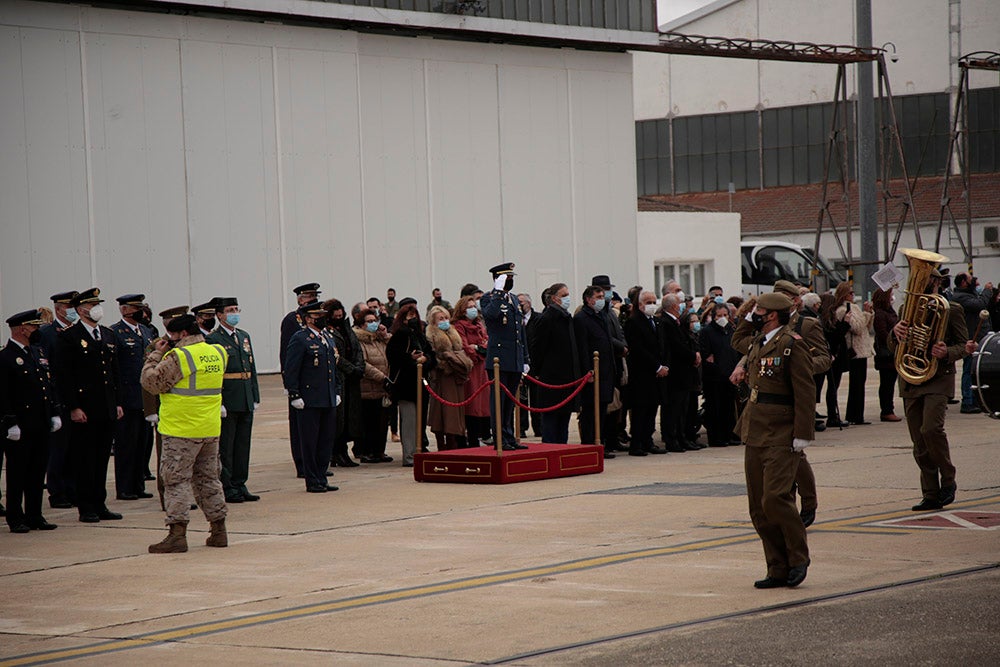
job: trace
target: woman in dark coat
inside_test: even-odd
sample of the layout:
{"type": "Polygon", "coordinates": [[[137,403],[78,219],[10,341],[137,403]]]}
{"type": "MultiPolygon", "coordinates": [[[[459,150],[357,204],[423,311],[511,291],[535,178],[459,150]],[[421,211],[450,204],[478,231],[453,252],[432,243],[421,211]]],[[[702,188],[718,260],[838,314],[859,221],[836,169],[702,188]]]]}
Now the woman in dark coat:
{"type": "Polygon", "coordinates": [[[837,286],[836,294],[821,294],[820,319],[823,325],[830,352],[833,358],[827,377],[826,399],[827,411],[827,426],[841,428],[849,424],[841,419],[838,404],[838,392],[842,376],[849,368],[850,354],[846,339],[846,335],[850,328],[849,321],[837,320],[836,313],[838,307],[851,298],[849,285],[845,291],[846,282],[837,286]]]}
{"type": "MultiPolygon", "coordinates": [[[[572,314],[568,310],[569,291],[565,284],[557,283],[547,288],[548,301],[532,327],[528,330],[528,342],[529,354],[532,361],[532,373],[538,380],[551,385],[563,385],[578,379],[585,373],[581,366],[572,314]]],[[[572,413],[579,404],[579,396],[559,410],[541,413],[541,434],[543,443],[567,444],[568,440],[568,429],[572,413]]],[[[537,407],[547,408],[558,404],[565,400],[572,390],[553,390],[537,387],[537,407]]]]}
{"type": "Polygon", "coordinates": [[[902,419],[895,415],[893,402],[898,374],[894,365],[894,356],[888,347],[888,338],[899,318],[893,307],[893,289],[887,291],[879,289],[874,293],[872,301],[874,310],[875,354],[874,366],[879,373],[879,395],[881,422],[898,422],[902,419]]]}
{"type": "Polygon", "coordinates": [[[363,351],[347,319],[343,304],[338,299],[331,299],[323,303],[324,308],[328,313],[328,328],[335,338],[338,355],[337,367],[338,385],[341,389],[341,403],[337,409],[337,428],[331,464],[342,467],[355,467],[359,465],[349,457],[347,445],[349,441],[360,441],[363,433],[361,413],[361,381],[364,375],[365,364],[363,351]]]}
{"type": "Polygon", "coordinates": [[[727,304],[715,304],[711,320],[701,328],[699,340],[703,364],[703,390],[705,402],[704,418],[709,445],[714,447],[727,446],[733,440],[736,421],[737,401],[736,389],[729,379],[740,359],[740,355],[733,349],[731,342],[734,328],[729,319],[729,312],[727,304]]]}
{"type": "MultiPolygon", "coordinates": [[[[416,432],[417,364],[422,362],[425,378],[436,365],[436,359],[429,343],[423,333],[423,328],[416,306],[408,303],[398,311],[394,320],[390,338],[386,348],[386,355],[388,359],[393,397],[399,406],[400,424],[399,429],[402,445],[404,467],[412,467],[414,454],[421,443],[423,433],[418,441],[416,432]]],[[[422,387],[423,405],[427,405],[428,393],[422,387]]]]}

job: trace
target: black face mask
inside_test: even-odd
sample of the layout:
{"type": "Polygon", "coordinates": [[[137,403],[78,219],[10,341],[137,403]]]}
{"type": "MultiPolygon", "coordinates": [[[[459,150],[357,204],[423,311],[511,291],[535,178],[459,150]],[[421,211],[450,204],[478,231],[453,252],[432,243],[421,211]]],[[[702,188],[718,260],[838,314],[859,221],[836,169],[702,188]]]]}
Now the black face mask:
{"type": "Polygon", "coordinates": [[[505,290],[508,291],[512,290],[514,284],[514,280],[513,276],[509,275],[508,275],[506,279],[505,286],[505,290]]]}
{"type": "Polygon", "coordinates": [[[420,321],[415,318],[406,323],[411,330],[415,332],[420,332],[421,328],[420,321]]]}
{"type": "Polygon", "coordinates": [[[321,316],[314,319],[314,325],[317,329],[321,330],[327,326],[328,322],[328,316],[321,316]]]}
{"type": "Polygon", "coordinates": [[[209,331],[213,330],[216,326],[216,322],[215,318],[210,318],[203,321],[200,326],[205,330],[209,331]]]}
{"type": "Polygon", "coordinates": [[[751,316],[751,323],[755,331],[761,331],[765,323],[764,316],[754,312],[751,316]]]}
{"type": "Polygon", "coordinates": [[[136,323],[141,324],[148,324],[149,320],[146,315],[144,311],[138,311],[130,315],[131,317],[136,323]]]}
{"type": "Polygon", "coordinates": [[[28,343],[31,345],[38,345],[41,341],[41,335],[39,329],[35,329],[28,337],[28,343]]]}

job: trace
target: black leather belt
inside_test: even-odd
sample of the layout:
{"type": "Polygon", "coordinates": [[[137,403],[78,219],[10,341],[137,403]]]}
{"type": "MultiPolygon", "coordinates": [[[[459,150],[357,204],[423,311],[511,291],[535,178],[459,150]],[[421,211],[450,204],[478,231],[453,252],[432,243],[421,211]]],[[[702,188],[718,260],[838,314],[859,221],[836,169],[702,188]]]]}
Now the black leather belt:
{"type": "Polygon", "coordinates": [[[750,401],[754,403],[783,405],[794,405],[794,398],[792,395],[761,392],[755,388],[751,390],[750,401]]]}

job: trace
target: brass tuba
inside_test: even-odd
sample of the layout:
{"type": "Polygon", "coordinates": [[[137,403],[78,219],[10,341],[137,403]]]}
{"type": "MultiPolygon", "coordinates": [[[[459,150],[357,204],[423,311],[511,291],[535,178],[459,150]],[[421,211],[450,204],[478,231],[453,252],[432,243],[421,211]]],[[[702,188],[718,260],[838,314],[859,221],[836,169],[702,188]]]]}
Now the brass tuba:
{"type": "Polygon", "coordinates": [[[909,273],[900,320],[908,324],[906,339],[898,345],[895,356],[895,367],[900,377],[910,384],[921,385],[935,375],[939,360],[931,355],[931,349],[936,341],[943,340],[948,320],[949,303],[942,295],[925,293],[931,274],[941,263],[949,261],[947,257],[937,253],[919,249],[900,249],[909,262],[909,273]]]}

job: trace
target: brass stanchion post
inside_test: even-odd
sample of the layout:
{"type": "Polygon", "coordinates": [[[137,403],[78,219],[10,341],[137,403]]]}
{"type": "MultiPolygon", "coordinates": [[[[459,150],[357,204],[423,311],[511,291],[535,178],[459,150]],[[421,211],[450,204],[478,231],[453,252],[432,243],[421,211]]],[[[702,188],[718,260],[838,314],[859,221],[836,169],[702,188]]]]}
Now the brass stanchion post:
{"type": "MultiPolygon", "coordinates": [[[[520,414],[521,410],[515,403],[514,408],[514,436],[516,444],[520,444],[521,440],[520,435],[521,427],[520,429],[521,418],[520,414]]],[[[514,394],[519,397],[521,396],[520,390],[521,382],[519,382],[517,389],[514,394]]]]}
{"type": "Polygon", "coordinates": [[[502,428],[501,397],[500,368],[500,361],[498,357],[494,357],[493,362],[493,368],[494,372],[493,376],[494,390],[494,418],[493,422],[494,428],[494,443],[498,457],[502,455],[502,428]]]}
{"type": "Polygon", "coordinates": [[[421,452],[423,448],[423,441],[422,434],[423,430],[422,417],[423,391],[423,363],[418,361],[417,366],[417,393],[416,391],[415,442],[416,452],[421,452]]]}
{"type": "Polygon", "coordinates": [[[600,386],[599,357],[599,352],[595,351],[593,355],[594,389],[594,425],[595,429],[594,444],[596,445],[600,444],[600,439],[601,433],[600,429],[601,425],[600,404],[600,386]]]}

